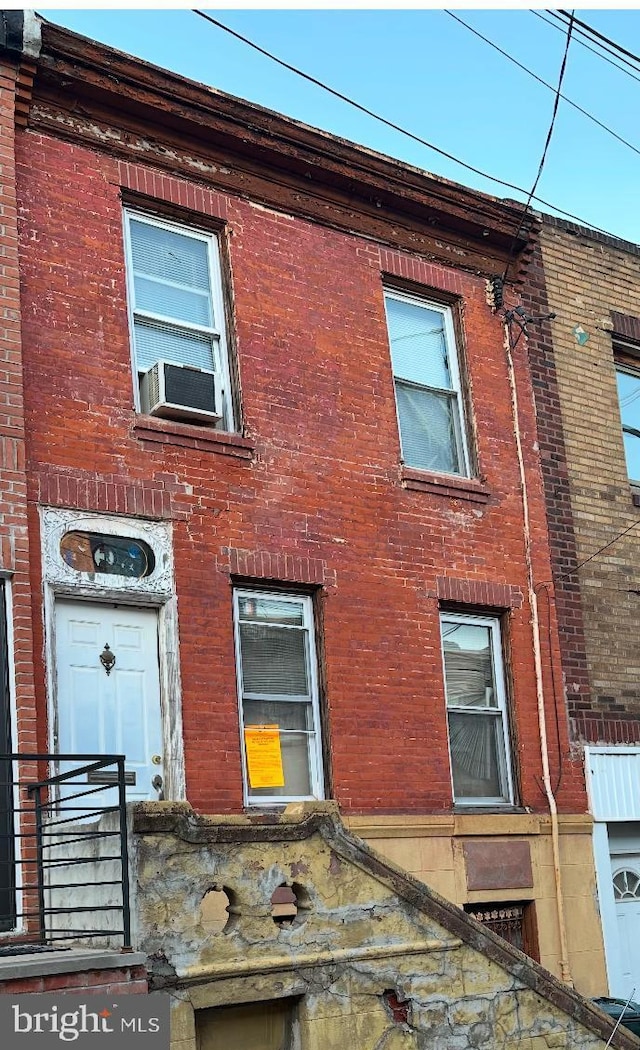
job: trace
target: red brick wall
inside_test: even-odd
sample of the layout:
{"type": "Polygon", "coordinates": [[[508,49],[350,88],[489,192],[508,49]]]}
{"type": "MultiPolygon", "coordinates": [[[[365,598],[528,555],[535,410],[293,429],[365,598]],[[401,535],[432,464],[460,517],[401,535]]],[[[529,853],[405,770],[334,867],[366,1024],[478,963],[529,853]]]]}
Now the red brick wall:
{"type": "MultiPolygon", "coordinates": [[[[137,994],[148,994],[147,971],[143,966],[128,967],[124,966],[116,969],[91,970],[61,974],[46,974],[20,979],[0,981],[0,994],[15,994],[65,992],[110,995],[137,994]]],[[[46,969],[45,963],[42,970],[46,969]]]]}
{"type": "MultiPolygon", "coordinates": [[[[503,586],[475,594],[519,595],[508,613],[514,726],[523,805],[543,810],[532,650],[522,530],[522,509],[501,323],[488,309],[483,279],[379,247],[374,243],[120,163],[107,156],[28,132],[18,142],[23,268],[23,302],[30,500],[83,508],[144,513],[144,491],[161,492],[159,513],[173,519],[179,613],[188,799],[202,811],[232,811],[241,808],[241,775],[229,573],[313,582],[320,586],[333,795],[346,811],[447,811],[451,798],[438,618],[438,576],[503,586]],[[125,288],[120,190],[123,185],[179,203],[193,211],[226,217],[232,275],[245,442],[223,446],[199,437],[202,428],[134,429],[125,288]],[[488,498],[482,505],[460,492],[417,491],[403,486],[382,291],[382,272],[461,296],[479,467],[488,498]]],[[[523,347],[517,361],[537,579],[551,578],[531,387],[523,347]]],[[[559,808],[571,811],[586,808],[580,772],[565,761],[559,808]]],[[[567,755],[566,727],[549,708],[551,764],[557,776],[560,750],[567,755]]],[[[43,667],[38,663],[38,700],[44,713],[43,667]]],[[[40,590],[38,561],[33,559],[33,594],[40,590]]]]}
{"type": "Polygon", "coordinates": [[[6,58],[0,64],[0,570],[13,574],[11,588],[13,611],[12,624],[14,644],[15,684],[15,700],[19,714],[19,739],[11,741],[15,751],[36,751],[35,712],[34,707],[28,536],[21,342],[21,314],[14,147],[14,122],[17,66],[6,58]]]}

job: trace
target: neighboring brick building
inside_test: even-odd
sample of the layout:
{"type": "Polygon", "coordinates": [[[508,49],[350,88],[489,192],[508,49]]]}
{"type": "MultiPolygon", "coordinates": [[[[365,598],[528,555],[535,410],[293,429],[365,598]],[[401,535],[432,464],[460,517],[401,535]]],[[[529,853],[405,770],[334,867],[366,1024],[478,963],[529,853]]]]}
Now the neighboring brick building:
{"type": "Polygon", "coordinates": [[[540,242],[532,261],[527,301],[532,314],[551,310],[557,315],[551,323],[531,327],[529,345],[536,395],[541,454],[545,480],[553,567],[568,713],[573,744],[586,748],[586,767],[595,826],[595,851],[609,983],[612,994],[629,994],[636,983],[640,959],[639,893],[640,879],[640,658],[638,651],[640,528],[640,246],[543,215],[540,242]]]}
{"type": "MultiPolygon", "coordinates": [[[[515,939],[552,971],[590,995],[606,991],[584,778],[568,744],[553,596],[540,606],[541,677],[536,678],[532,589],[553,579],[532,385],[524,339],[509,362],[501,317],[488,304],[488,279],[502,272],[513,245],[515,275],[529,248],[519,206],[505,204],[191,82],[44,23],[33,59],[7,51],[8,85],[16,84],[15,192],[20,220],[19,268],[28,509],[33,634],[15,634],[35,700],[18,718],[36,726],[40,752],[126,754],[129,801],[189,801],[198,813],[276,822],[275,806],[333,799],[346,825],[391,860],[485,921],[497,910],[515,939]]],[[[519,303],[517,284],[506,291],[511,307],[519,303]]]]}

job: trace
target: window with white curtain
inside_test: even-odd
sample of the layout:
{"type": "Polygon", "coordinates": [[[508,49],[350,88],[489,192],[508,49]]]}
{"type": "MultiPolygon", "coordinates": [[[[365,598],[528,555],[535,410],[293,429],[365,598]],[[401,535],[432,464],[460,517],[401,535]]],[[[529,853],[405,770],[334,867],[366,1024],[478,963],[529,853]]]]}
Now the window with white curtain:
{"type": "Polygon", "coordinates": [[[323,797],[323,783],[316,656],[315,649],[312,600],[307,596],[238,589],[234,593],[234,611],[238,685],[246,803],[250,805],[270,804],[323,797]]]}
{"type": "Polygon", "coordinates": [[[138,386],[140,376],[160,359],[219,373],[222,388],[223,426],[226,431],[235,429],[226,338],[219,245],[217,236],[141,214],[125,211],[125,228],[128,289],[135,371],[137,375],[136,405],[139,409],[138,386]]]}
{"type": "Polygon", "coordinates": [[[385,302],[403,461],[408,467],[464,476],[470,476],[470,464],[466,436],[458,357],[451,308],[399,292],[386,290],[385,302]]]}
{"type": "Polygon", "coordinates": [[[454,801],[458,803],[486,805],[512,803],[513,797],[504,670],[502,656],[499,618],[449,613],[440,615],[449,741],[454,801]]]}

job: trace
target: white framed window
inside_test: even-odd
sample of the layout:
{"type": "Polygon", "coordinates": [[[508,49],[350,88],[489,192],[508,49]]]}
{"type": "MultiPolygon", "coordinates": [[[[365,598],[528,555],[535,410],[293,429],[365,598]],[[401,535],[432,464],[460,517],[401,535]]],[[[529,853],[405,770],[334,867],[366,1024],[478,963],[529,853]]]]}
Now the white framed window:
{"type": "Polygon", "coordinates": [[[617,387],[628,477],[630,481],[636,484],[640,484],[640,371],[629,367],[618,366],[616,370],[617,387]]]}
{"type": "Polygon", "coordinates": [[[140,411],[140,379],[156,362],[163,361],[217,373],[222,393],[222,429],[232,432],[236,427],[232,397],[226,333],[219,242],[216,235],[155,218],[141,213],[124,210],[127,282],[132,346],[135,406],[140,411]]]}
{"type": "Polygon", "coordinates": [[[458,358],[452,312],[449,307],[399,292],[386,289],[385,304],[394,380],[396,403],[403,462],[409,467],[470,477],[470,463],[458,358]]]}
{"type": "Polygon", "coordinates": [[[237,589],[234,593],[234,613],[238,685],[245,797],[246,805],[263,805],[324,797],[319,704],[312,601],[310,597],[283,593],[237,589]]]}
{"type": "Polygon", "coordinates": [[[454,801],[459,804],[480,805],[508,804],[513,802],[513,793],[504,669],[502,656],[500,623],[497,617],[444,613],[440,616],[449,743],[454,801]]]}

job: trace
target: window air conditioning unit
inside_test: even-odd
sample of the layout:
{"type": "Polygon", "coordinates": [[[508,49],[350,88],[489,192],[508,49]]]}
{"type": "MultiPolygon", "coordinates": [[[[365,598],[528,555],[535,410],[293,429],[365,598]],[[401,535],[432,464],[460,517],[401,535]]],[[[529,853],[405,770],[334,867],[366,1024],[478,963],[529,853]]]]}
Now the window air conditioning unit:
{"type": "Polygon", "coordinates": [[[143,413],[174,419],[215,424],[222,418],[222,396],[219,374],[185,364],[178,364],[164,360],[159,360],[141,376],[140,385],[141,409],[143,413]]]}

